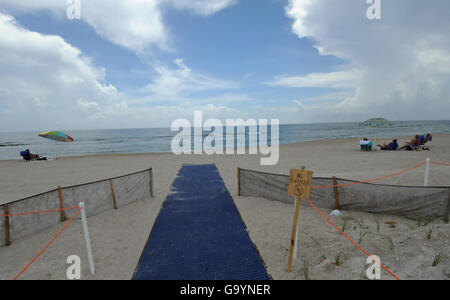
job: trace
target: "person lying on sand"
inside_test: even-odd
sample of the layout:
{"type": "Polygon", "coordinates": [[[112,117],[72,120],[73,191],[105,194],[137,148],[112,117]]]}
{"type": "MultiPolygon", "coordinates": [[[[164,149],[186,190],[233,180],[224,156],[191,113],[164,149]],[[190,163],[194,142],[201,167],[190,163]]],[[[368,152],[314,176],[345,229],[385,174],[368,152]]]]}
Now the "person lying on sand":
{"type": "Polygon", "coordinates": [[[42,155],[36,154],[32,154],[33,160],[37,161],[41,161],[46,160],[48,159],[45,157],[40,156],[42,155]]]}
{"type": "Polygon", "coordinates": [[[412,150],[416,147],[420,146],[421,144],[418,133],[410,142],[404,142],[407,144],[398,149],[399,150],[412,150]]]}
{"type": "Polygon", "coordinates": [[[29,161],[34,161],[47,160],[47,158],[46,157],[42,157],[38,154],[34,154],[28,149],[24,151],[23,151],[20,153],[24,160],[29,161]]]}
{"type": "Polygon", "coordinates": [[[387,144],[385,143],[382,145],[379,144],[378,147],[380,147],[381,150],[393,151],[397,150],[399,146],[397,142],[397,139],[394,139],[391,143],[387,144]]]}

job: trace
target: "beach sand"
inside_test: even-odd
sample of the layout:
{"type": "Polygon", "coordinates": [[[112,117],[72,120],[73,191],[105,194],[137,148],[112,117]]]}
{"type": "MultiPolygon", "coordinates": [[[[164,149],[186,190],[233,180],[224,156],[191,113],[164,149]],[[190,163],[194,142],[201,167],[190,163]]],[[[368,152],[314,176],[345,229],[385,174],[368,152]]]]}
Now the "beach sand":
{"type": "MultiPolygon", "coordinates": [[[[304,166],[313,171],[315,176],[335,176],[348,179],[363,180],[383,176],[412,167],[430,158],[435,161],[450,162],[450,134],[435,134],[430,151],[414,152],[361,152],[358,148],[358,139],[334,140],[306,142],[280,146],[280,163],[275,166],[260,166],[260,156],[246,155],[178,155],[168,154],[99,155],[29,163],[21,161],[0,161],[0,205],[62,186],[80,184],[121,175],[153,167],[155,196],[114,211],[109,211],[88,219],[97,272],[95,276],[90,275],[80,221],[74,221],[67,229],[20,278],[25,279],[64,279],[67,268],[66,260],[69,255],[79,255],[82,261],[82,279],[131,279],[154,222],[171,185],[183,163],[196,164],[215,163],[240,212],[252,239],[259,251],[273,279],[305,279],[306,270],[308,279],[360,279],[364,277],[367,256],[336,231],[304,201],[301,208],[298,258],[294,263],[292,273],[286,272],[294,206],[261,198],[237,197],[236,167],[289,175],[289,169],[304,166]],[[333,265],[338,256],[341,266],[333,265]]],[[[371,254],[378,255],[385,266],[402,279],[448,279],[450,275],[450,225],[442,221],[435,221],[425,225],[400,217],[344,211],[342,217],[329,217],[341,228],[346,223],[346,233],[371,254]],[[431,263],[440,252],[440,263],[434,268],[431,263]],[[427,239],[426,232],[432,228],[431,239],[427,239]]],[[[0,248],[0,279],[11,279],[20,272],[60,229],[62,225],[58,225],[33,236],[14,241],[10,247],[0,248]]],[[[407,173],[378,182],[388,184],[423,185],[424,168],[419,168],[407,173]]],[[[432,165],[429,185],[450,186],[450,167],[432,165]]],[[[394,279],[386,271],[381,272],[382,279],[394,279]]],[[[374,145],[390,140],[374,140],[374,145]]],[[[323,210],[328,216],[329,211],[323,210]]]]}

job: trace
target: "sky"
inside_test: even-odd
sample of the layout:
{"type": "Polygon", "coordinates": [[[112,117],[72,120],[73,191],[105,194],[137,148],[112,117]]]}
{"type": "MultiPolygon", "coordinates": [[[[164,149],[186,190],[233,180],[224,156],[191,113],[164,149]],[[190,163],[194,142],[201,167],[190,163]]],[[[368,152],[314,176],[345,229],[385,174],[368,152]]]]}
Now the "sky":
{"type": "Polygon", "coordinates": [[[369,19],[366,12],[371,5],[364,0],[40,0],[0,0],[0,131],[169,127],[174,120],[180,118],[192,119],[194,110],[201,110],[206,118],[279,119],[282,124],[296,123],[343,122],[363,121],[372,117],[384,117],[391,120],[448,120],[450,113],[450,2],[446,0],[380,0],[381,19],[369,19]],[[71,5],[70,1],[80,1],[80,19],[69,19],[66,14],[71,5]]]}

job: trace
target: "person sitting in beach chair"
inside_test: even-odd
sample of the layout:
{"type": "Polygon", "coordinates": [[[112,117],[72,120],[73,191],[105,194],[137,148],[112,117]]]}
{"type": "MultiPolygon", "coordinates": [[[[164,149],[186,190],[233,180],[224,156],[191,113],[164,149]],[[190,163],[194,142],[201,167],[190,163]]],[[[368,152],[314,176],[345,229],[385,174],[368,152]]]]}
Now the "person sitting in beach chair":
{"type": "Polygon", "coordinates": [[[427,135],[421,135],[419,136],[420,146],[422,146],[422,149],[425,150],[429,150],[429,148],[428,147],[424,147],[426,146],[424,145],[430,141],[432,141],[432,135],[429,133],[425,134],[427,135]]]}
{"type": "Polygon", "coordinates": [[[363,138],[365,139],[361,140],[359,144],[360,146],[361,151],[372,151],[372,141],[370,141],[366,138],[363,138]]]}
{"type": "Polygon", "coordinates": [[[399,147],[397,140],[398,139],[394,139],[391,143],[387,144],[385,143],[382,145],[379,144],[378,147],[380,147],[381,150],[392,151],[396,151],[399,147]]]}
{"type": "Polygon", "coordinates": [[[418,134],[409,142],[404,142],[407,144],[398,149],[401,150],[414,151],[421,150],[421,139],[420,141],[419,136],[418,134]]]}
{"type": "Polygon", "coordinates": [[[33,161],[37,160],[38,161],[43,160],[47,160],[47,158],[46,157],[42,157],[38,154],[34,154],[28,149],[24,150],[26,151],[21,151],[20,154],[22,156],[23,160],[28,161],[33,161]]]}

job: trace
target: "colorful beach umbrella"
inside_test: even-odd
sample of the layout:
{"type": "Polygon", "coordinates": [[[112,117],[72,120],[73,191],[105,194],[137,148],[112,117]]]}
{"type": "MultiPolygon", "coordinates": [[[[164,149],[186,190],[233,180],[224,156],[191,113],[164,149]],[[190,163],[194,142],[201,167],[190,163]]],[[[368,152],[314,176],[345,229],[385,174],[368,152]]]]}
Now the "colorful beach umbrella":
{"type": "Polygon", "coordinates": [[[49,131],[47,132],[43,132],[39,134],[39,136],[45,138],[56,141],[61,142],[73,142],[74,140],[73,138],[66,134],[62,132],[58,131],[49,131]]]}
{"type": "MultiPolygon", "coordinates": [[[[62,142],[69,143],[74,141],[74,139],[68,135],[62,132],[58,131],[49,131],[47,132],[43,132],[39,134],[39,136],[45,138],[55,141],[55,143],[60,142],[62,142]]],[[[55,151],[55,160],[57,160],[57,154],[55,151]]]]}

